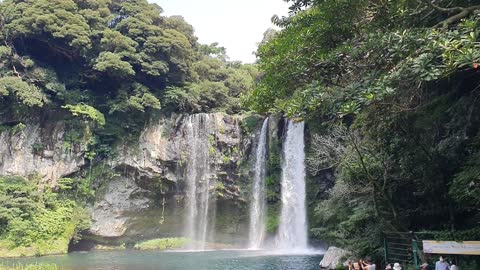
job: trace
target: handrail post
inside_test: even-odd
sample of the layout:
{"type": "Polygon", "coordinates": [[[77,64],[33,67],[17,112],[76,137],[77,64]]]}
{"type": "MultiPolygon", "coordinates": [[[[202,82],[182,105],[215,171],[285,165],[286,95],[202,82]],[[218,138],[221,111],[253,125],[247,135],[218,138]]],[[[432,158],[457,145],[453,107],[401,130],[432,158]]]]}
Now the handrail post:
{"type": "Polygon", "coordinates": [[[388,246],[387,239],[385,233],[382,233],[384,240],[383,238],[384,242],[384,252],[385,264],[389,263],[388,262],[388,246]]]}
{"type": "Polygon", "coordinates": [[[412,239],[412,246],[413,258],[415,269],[419,269],[418,256],[417,257],[418,253],[418,249],[419,250],[417,242],[415,239],[412,239]]]}

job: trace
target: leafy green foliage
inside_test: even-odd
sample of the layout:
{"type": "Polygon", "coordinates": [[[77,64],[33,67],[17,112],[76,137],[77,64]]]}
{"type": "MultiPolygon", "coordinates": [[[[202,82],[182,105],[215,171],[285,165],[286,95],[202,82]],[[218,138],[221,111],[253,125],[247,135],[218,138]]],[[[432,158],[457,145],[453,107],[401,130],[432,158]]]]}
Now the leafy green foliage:
{"type": "Polygon", "coordinates": [[[54,192],[50,189],[44,187],[44,190],[39,190],[36,182],[32,182],[20,177],[1,177],[0,182],[0,253],[2,256],[35,255],[62,253],[66,252],[70,241],[79,231],[88,228],[88,215],[72,200],[65,195],[54,192]]]}
{"type": "Polygon", "coordinates": [[[455,177],[452,182],[450,188],[450,194],[452,198],[453,198],[464,207],[470,207],[476,210],[480,205],[480,155],[478,152],[474,154],[467,160],[466,165],[455,177]]]}
{"type": "Polygon", "coordinates": [[[75,115],[81,115],[82,119],[96,122],[100,126],[105,126],[105,131],[88,124],[97,139],[111,144],[127,134],[135,136],[134,127],[143,127],[151,112],[160,110],[191,113],[221,111],[236,113],[241,111],[239,97],[253,87],[258,72],[255,67],[227,61],[225,49],[216,44],[206,45],[199,44],[192,28],[181,16],[162,17],[163,10],[156,4],[150,4],[145,0],[119,1],[91,1],[77,0],[59,1],[35,0],[21,1],[8,0],[0,2],[0,15],[3,19],[0,31],[0,62],[0,102],[2,109],[10,111],[20,117],[32,111],[32,107],[43,107],[47,110],[65,108],[75,115]]]}
{"type": "Polygon", "coordinates": [[[61,107],[68,110],[72,113],[73,116],[82,116],[87,118],[96,122],[101,126],[105,125],[105,118],[103,114],[94,108],[88,105],[84,104],[79,104],[75,105],[68,105],[61,107]]]}
{"type": "MultiPolygon", "coordinates": [[[[406,14],[432,11],[415,1],[404,1],[403,5],[392,1],[379,6],[371,1],[338,1],[315,2],[312,7],[289,18],[286,28],[260,47],[258,53],[260,57],[260,68],[266,73],[256,90],[252,91],[244,101],[246,105],[261,112],[271,110],[285,112],[288,116],[311,114],[321,111],[334,117],[358,113],[361,108],[407,87],[420,88],[431,81],[447,77],[454,71],[465,69],[471,69],[473,64],[480,61],[478,53],[478,17],[472,17],[458,23],[454,29],[424,28],[429,24],[428,20],[411,25],[414,20],[406,14]],[[370,16],[372,20],[361,20],[366,16],[370,16]],[[339,14],[336,10],[346,11],[339,14]],[[377,11],[382,8],[385,13],[377,11]]],[[[438,14],[431,13],[432,18],[438,14]]]]}
{"type": "MultiPolygon", "coordinates": [[[[382,231],[407,231],[424,230],[451,231],[455,234],[468,234],[470,239],[477,239],[478,217],[478,187],[478,155],[479,117],[478,95],[480,51],[478,1],[421,1],[411,0],[401,1],[291,0],[291,14],[284,18],[274,17],[273,21],[284,28],[277,32],[268,31],[258,50],[259,68],[264,74],[256,87],[243,98],[244,104],[260,113],[279,112],[291,118],[306,119],[309,129],[308,158],[311,178],[320,177],[324,169],[335,170],[336,182],[326,200],[321,194],[313,195],[311,203],[316,205],[311,223],[314,236],[348,248],[360,255],[382,256],[382,231]],[[336,126],[342,126],[344,131],[338,134],[334,132],[336,126]]],[[[266,183],[274,182],[270,175],[266,183]]]]}
{"type": "Polygon", "coordinates": [[[96,60],[96,64],[94,65],[94,69],[98,71],[104,72],[113,76],[117,76],[121,78],[127,78],[136,74],[133,68],[129,62],[123,61],[121,55],[110,52],[102,52],[96,60]]]}
{"type": "Polygon", "coordinates": [[[90,30],[87,21],[82,15],[77,12],[78,10],[77,4],[72,0],[62,1],[48,1],[44,0],[38,1],[29,0],[17,4],[11,1],[4,3],[4,10],[8,11],[7,18],[8,24],[5,25],[5,30],[9,32],[13,39],[18,38],[35,36],[39,37],[59,39],[64,39],[67,46],[77,50],[90,47],[90,30]],[[45,32],[48,36],[43,36],[45,32]]]}
{"type": "Polygon", "coordinates": [[[168,87],[164,96],[167,104],[179,110],[194,113],[203,112],[222,111],[230,113],[237,113],[241,111],[240,102],[240,97],[255,85],[254,79],[259,76],[258,70],[253,65],[241,65],[233,63],[227,63],[217,59],[206,56],[204,56],[202,60],[194,63],[195,78],[195,82],[182,87],[168,87]]]}
{"type": "Polygon", "coordinates": [[[241,127],[244,132],[248,134],[248,133],[252,133],[257,127],[258,126],[260,121],[259,120],[261,119],[260,116],[256,115],[250,115],[242,119],[242,120],[240,124],[241,127]]]}
{"type": "Polygon", "coordinates": [[[0,79],[0,94],[6,96],[10,93],[14,95],[24,104],[30,107],[37,106],[41,107],[44,103],[46,99],[45,95],[34,85],[31,85],[24,81],[20,78],[11,76],[12,77],[4,77],[0,79]]]}
{"type": "Polygon", "coordinates": [[[266,232],[273,235],[278,231],[278,229],[280,222],[280,212],[278,208],[274,207],[269,207],[267,212],[266,225],[266,232]]]}

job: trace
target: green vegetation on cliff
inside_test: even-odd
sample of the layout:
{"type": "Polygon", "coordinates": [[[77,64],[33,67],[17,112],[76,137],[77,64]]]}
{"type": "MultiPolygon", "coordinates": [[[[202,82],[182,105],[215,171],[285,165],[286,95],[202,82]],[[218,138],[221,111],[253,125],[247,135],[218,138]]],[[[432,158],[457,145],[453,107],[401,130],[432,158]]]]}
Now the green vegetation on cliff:
{"type": "Polygon", "coordinates": [[[479,104],[480,62],[479,1],[470,0],[438,1],[423,0],[385,1],[359,0],[286,0],[292,4],[290,16],[283,18],[274,17],[274,21],[284,29],[268,36],[258,49],[259,67],[263,74],[258,86],[244,98],[244,103],[259,112],[281,112],[292,118],[305,119],[309,125],[308,158],[310,177],[317,177],[327,170],[334,170],[337,179],[326,200],[319,195],[308,203],[316,208],[310,223],[314,235],[331,243],[346,247],[361,255],[382,255],[382,231],[437,231],[444,239],[475,240],[480,239],[479,212],[480,184],[478,170],[480,146],[480,108],[479,104]]]}
{"type": "Polygon", "coordinates": [[[88,216],[78,203],[74,201],[67,190],[71,190],[72,186],[68,184],[59,185],[58,190],[53,190],[48,186],[43,185],[37,181],[33,181],[18,177],[0,177],[0,257],[28,256],[66,253],[70,242],[75,239],[81,230],[88,228],[88,216]]]}
{"type": "MultiPolygon", "coordinates": [[[[43,183],[38,190],[36,179],[2,178],[2,201],[17,203],[0,205],[0,256],[35,255],[67,252],[67,246],[83,223],[78,219],[86,203],[93,203],[94,185],[107,181],[110,177],[104,173],[105,159],[115,156],[114,150],[117,143],[128,143],[136,140],[147,121],[155,116],[173,113],[225,112],[234,114],[242,112],[239,98],[254,86],[258,73],[256,66],[229,61],[224,48],[215,43],[207,45],[198,43],[193,27],[180,16],[164,17],[162,7],[143,0],[5,0],[0,2],[0,132],[16,132],[31,121],[63,121],[66,130],[63,136],[65,153],[82,154],[87,163],[80,173],[62,179],[57,183],[43,183]]],[[[32,145],[32,152],[38,157],[42,156],[50,137],[32,145]]]]}
{"type": "Polygon", "coordinates": [[[10,119],[21,120],[38,108],[70,112],[75,116],[81,116],[86,120],[99,123],[94,132],[107,142],[127,134],[135,134],[136,128],[142,126],[150,113],[160,110],[164,112],[201,112],[222,111],[237,113],[241,111],[239,97],[253,86],[258,73],[254,66],[227,61],[225,49],[216,43],[209,45],[198,44],[194,29],[179,16],[166,17],[161,15],[162,8],[145,0],[133,0],[129,1],[111,0],[90,1],[80,0],[57,1],[39,0],[14,1],[7,0],[0,3],[0,14],[2,21],[0,28],[0,62],[0,106],[10,119]]]}
{"type": "Polygon", "coordinates": [[[142,242],[135,245],[134,248],[140,250],[168,250],[184,248],[191,241],[185,238],[162,238],[160,239],[154,239],[142,242]]]}

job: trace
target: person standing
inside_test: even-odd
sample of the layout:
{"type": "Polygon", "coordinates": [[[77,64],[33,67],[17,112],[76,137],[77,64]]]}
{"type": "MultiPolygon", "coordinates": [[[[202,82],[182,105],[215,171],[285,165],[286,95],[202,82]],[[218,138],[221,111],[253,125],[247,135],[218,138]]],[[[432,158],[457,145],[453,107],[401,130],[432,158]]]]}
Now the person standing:
{"type": "Polygon", "coordinates": [[[360,268],[360,264],[356,262],[349,262],[349,270],[361,270],[360,268]]]}
{"type": "Polygon", "coordinates": [[[367,258],[365,261],[361,260],[360,262],[363,270],[376,270],[376,265],[372,263],[370,258],[367,258]]]}
{"type": "Polygon", "coordinates": [[[435,266],[435,270],[451,270],[450,267],[449,263],[447,262],[443,256],[440,256],[439,259],[440,260],[436,262],[435,266]]]}
{"type": "Polygon", "coordinates": [[[459,269],[456,265],[454,261],[452,261],[450,266],[450,270],[459,270],[459,269]]]}
{"type": "Polygon", "coordinates": [[[395,263],[393,269],[394,270],[402,270],[402,268],[399,263],[395,263]]]}

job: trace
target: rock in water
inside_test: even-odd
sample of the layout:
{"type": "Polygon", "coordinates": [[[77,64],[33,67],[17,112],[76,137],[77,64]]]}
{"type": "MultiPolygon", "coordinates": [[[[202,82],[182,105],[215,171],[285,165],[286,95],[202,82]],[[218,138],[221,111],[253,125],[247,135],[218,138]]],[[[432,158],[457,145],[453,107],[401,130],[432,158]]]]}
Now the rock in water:
{"type": "Polygon", "coordinates": [[[347,251],[343,249],[335,247],[329,247],[321,262],[320,263],[320,268],[323,269],[335,269],[337,265],[341,264],[343,265],[344,264],[342,260],[351,255],[350,252],[347,251]]]}

